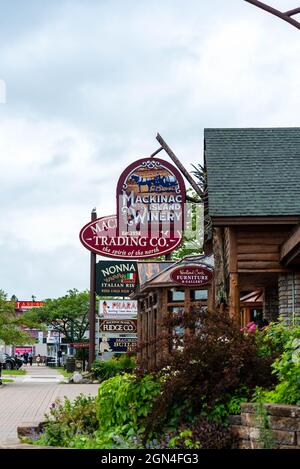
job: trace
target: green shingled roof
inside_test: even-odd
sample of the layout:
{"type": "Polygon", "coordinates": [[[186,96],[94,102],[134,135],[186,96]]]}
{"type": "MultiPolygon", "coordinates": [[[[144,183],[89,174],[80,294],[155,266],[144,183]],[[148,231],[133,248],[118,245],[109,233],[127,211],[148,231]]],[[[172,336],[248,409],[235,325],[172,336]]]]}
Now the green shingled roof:
{"type": "Polygon", "coordinates": [[[213,217],[266,216],[277,216],[300,215],[300,128],[237,128],[233,129],[204,129],[205,147],[205,160],[208,176],[209,215],[213,217]]]}

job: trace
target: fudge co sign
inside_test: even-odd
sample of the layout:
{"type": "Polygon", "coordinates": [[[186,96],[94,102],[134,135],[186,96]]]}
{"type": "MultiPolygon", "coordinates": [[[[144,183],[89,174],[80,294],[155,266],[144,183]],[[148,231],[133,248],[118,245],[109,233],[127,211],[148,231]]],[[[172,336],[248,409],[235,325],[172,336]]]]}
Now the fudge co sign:
{"type": "Polygon", "coordinates": [[[137,161],[125,169],[119,179],[116,192],[117,200],[117,215],[102,217],[85,225],[80,232],[80,239],[83,245],[92,252],[108,257],[131,259],[148,258],[154,257],[171,252],[181,243],[184,226],[185,184],[179,171],[169,163],[157,158],[145,158],[137,161]]]}

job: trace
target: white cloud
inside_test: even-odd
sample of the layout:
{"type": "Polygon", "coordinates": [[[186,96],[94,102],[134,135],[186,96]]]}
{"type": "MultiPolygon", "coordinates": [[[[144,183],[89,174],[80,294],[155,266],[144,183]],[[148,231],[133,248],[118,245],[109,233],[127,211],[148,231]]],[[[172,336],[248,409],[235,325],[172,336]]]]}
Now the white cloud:
{"type": "MultiPolygon", "coordinates": [[[[300,66],[298,58],[300,54],[299,31],[241,0],[215,0],[208,2],[174,0],[143,2],[135,0],[117,0],[106,2],[62,0],[37,10],[33,2],[29,0],[6,19],[6,33],[1,35],[0,65],[1,77],[7,84],[7,103],[0,106],[0,165],[1,203],[0,235],[1,257],[0,288],[24,297],[34,293],[42,297],[63,294],[69,287],[85,288],[88,284],[88,252],[79,244],[78,231],[89,220],[91,208],[97,206],[99,216],[115,213],[115,189],[119,174],[132,161],[150,154],[159,147],[154,135],[159,131],[187,167],[202,160],[203,148],[203,127],[260,126],[269,125],[286,126],[299,125],[300,90],[299,86],[300,66]]],[[[288,9],[295,6],[295,2],[274,0],[273,5],[288,9]]]]}

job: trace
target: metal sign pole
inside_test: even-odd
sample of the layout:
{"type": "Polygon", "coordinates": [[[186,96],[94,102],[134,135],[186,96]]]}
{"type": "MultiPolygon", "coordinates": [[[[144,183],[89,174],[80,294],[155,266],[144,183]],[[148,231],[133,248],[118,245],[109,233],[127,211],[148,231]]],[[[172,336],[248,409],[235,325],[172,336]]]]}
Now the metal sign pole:
{"type": "Polygon", "coordinates": [[[294,26],[298,29],[300,29],[300,22],[291,17],[300,13],[300,7],[299,7],[286,11],[283,12],[273,7],[258,0],[244,0],[247,2],[267,12],[276,16],[294,26]]]}
{"type": "MultiPolygon", "coordinates": [[[[90,258],[90,294],[89,317],[89,351],[88,370],[91,370],[92,365],[95,359],[95,324],[96,302],[96,254],[91,251],[90,258]]],[[[97,217],[96,209],[94,208],[91,213],[91,221],[96,221],[97,217]]]]}

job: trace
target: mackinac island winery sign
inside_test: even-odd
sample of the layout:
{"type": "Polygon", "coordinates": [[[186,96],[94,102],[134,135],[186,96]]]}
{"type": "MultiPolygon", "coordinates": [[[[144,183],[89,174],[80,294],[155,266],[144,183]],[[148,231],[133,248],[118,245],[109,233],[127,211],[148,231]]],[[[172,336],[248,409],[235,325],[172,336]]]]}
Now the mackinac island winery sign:
{"type": "Polygon", "coordinates": [[[99,261],[96,265],[96,293],[101,296],[116,297],[128,297],[135,289],[137,278],[137,263],[134,261],[116,261],[113,260],[109,261],[99,261]]]}
{"type": "Polygon", "coordinates": [[[133,163],[124,170],[119,179],[116,192],[117,202],[117,208],[118,232],[119,236],[129,236],[134,239],[147,240],[147,245],[140,248],[141,257],[153,257],[173,251],[181,241],[184,224],[185,184],[179,171],[169,163],[163,160],[155,158],[144,158],[133,163]]]}
{"type": "Polygon", "coordinates": [[[145,158],[136,161],[124,170],[119,179],[116,192],[117,200],[117,215],[102,217],[89,223],[83,227],[80,233],[80,240],[87,249],[102,256],[123,259],[139,259],[155,257],[171,252],[181,243],[185,220],[184,214],[185,200],[185,186],[183,178],[178,170],[168,162],[155,158],[145,158]]]}

